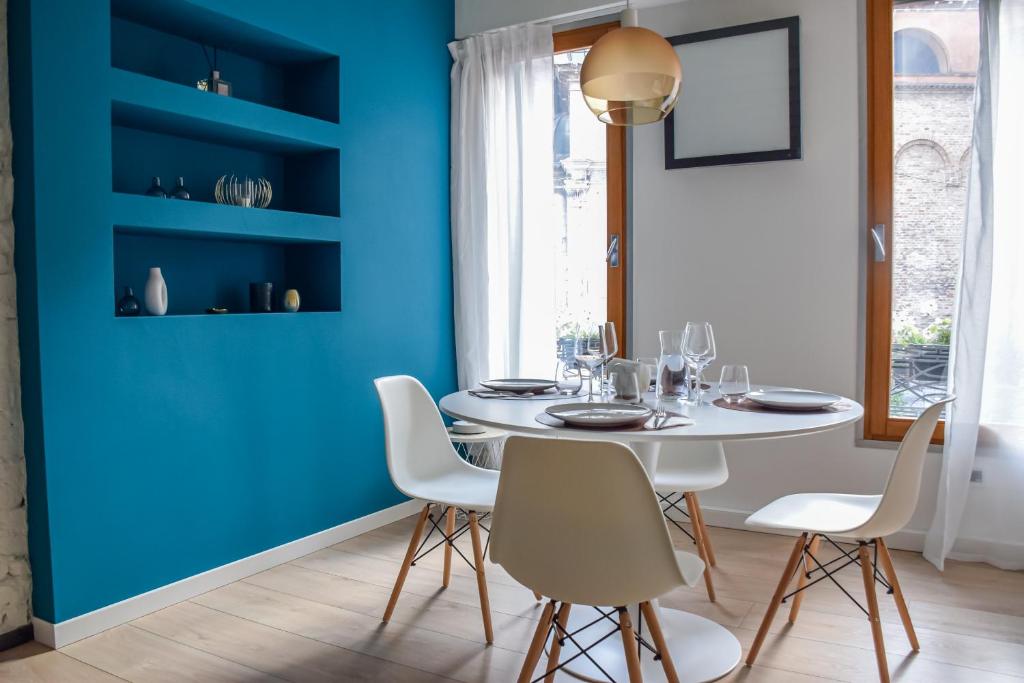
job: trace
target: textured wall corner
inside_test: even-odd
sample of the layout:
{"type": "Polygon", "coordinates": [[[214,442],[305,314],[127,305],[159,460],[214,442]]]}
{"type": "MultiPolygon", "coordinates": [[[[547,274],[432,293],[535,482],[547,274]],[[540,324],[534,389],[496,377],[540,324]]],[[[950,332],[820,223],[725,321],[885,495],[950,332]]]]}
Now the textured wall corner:
{"type": "Polygon", "coordinates": [[[10,121],[7,34],[7,1],[0,0],[0,634],[6,633],[29,622],[31,581],[28,559],[26,505],[25,501],[26,481],[23,441],[23,428],[20,397],[20,370],[16,308],[16,292],[13,260],[14,230],[12,219],[13,179],[11,170],[12,140],[10,121]]]}

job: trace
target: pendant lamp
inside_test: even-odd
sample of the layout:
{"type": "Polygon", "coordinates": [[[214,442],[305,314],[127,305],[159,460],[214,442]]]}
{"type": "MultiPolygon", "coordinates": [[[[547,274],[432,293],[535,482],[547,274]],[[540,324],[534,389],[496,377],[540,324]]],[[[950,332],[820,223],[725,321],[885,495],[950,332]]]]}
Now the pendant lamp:
{"type": "Polygon", "coordinates": [[[637,11],[627,6],[621,16],[621,27],[605,34],[591,47],[582,64],[580,75],[581,89],[588,107],[605,124],[631,126],[652,123],[662,120],[672,111],[680,93],[682,70],[678,57],[672,46],[658,33],[638,26],[637,11]]]}

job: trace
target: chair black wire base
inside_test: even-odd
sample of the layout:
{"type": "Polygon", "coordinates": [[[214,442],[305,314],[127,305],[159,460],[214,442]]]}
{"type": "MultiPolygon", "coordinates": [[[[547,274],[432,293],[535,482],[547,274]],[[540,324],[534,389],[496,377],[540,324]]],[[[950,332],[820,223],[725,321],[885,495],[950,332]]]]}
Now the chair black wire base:
{"type": "MultiPolygon", "coordinates": [[[[615,679],[589,654],[590,650],[622,630],[621,621],[612,616],[626,611],[625,607],[613,608],[607,611],[595,606],[591,608],[598,612],[598,617],[570,632],[555,617],[545,637],[545,642],[549,642],[556,636],[560,647],[564,647],[567,641],[572,643],[579,651],[567,659],[559,661],[558,665],[546,671],[537,678],[532,679],[531,683],[537,683],[552,674],[562,670],[580,657],[584,657],[611,683],[616,683],[615,679]],[[575,636],[606,620],[612,624],[613,628],[585,647],[578,642],[575,636]]],[[[655,660],[661,660],[661,653],[642,636],[642,614],[640,614],[634,636],[639,646],[644,648],[654,655],[655,660]]],[[[552,600],[553,612],[557,615],[561,603],[552,600]]]]}
{"type": "MultiPolygon", "coordinates": [[[[410,564],[412,566],[435,550],[447,544],[457,553],[470,568],[476,571],[475,563],[465,556],[455,543],[461,537],[469,531],[470,527],[468,520],[469,511],[451,506],[444,506],[438,518],[443,520],[450,509],[456,509],[466,521],[456,528],[450,536],[440,525],[435,517],[433,508],[428,514],[427,518],[432,527],[417,549],[410,564]],[[436,531],[442,538],[428,548],[424,549],[436,531]]],[[[480,522],[490,516],[490,512],[479,514],[478,519],[478,526],[487,533],[487,539],[482,555],[486,557],[490,539],[490,532],[488,527],[480,522]]]]}
{"type": "MultiPolygon", "coordinates": [[[[833,583],[857,606],[870,617],[869,611],[843,586],[835,578],[835,574],[852,564],[861,566],[860,559],[851,551],[847,551],[825,534],[814,534],[806,542],[793,575],[803,570],[808,583],[787,594],[782,598],[781,602],[786,603],[788,599],[826,579],[833,583]],[[823,564],[810,550],[814,540],[819,537],[825,540],[839,551],[841,555],[823,564]],[[806,558],[810,559],[817,567],[806,572],[806,558]],[[830,566],[845,559],[847,561],[830,571],[830,566]],[[814,577],[820,572],[820,576],[814,577]]],[[[894,590],[891,584],[883,577],[878,568],[878,550],[876,539],[859,543],[873,548],[872,566],[874,579],[885,588],[887,593],[892,594],[894,590]]]]}

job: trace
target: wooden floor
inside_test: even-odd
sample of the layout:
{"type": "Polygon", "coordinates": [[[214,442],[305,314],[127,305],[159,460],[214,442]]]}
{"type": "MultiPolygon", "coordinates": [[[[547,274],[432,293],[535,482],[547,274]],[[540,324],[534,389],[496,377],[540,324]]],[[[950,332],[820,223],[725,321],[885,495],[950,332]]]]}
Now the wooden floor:
{"type": "MultiPolygon", "coordinates": [[[[412,569],[392,622],[384,628],[380,620],[414,520],[407,519],[208,593],[56,651],[32,643],[0,654],[0,681],[265,681],[514,681],[541,609],[530,593],[492,564],[487,567],[496,644],[485,648],[473,572],[457,560],[451,587],[441,591],[441,553],[434,553],[412,569]]],[[[921,653],[912,656],[890,596],[880,593],[888,659],[894,680],[933,682],[1021,681],[1024,677],[1024,573],[997,570],[986,565],[951,562],[941,575],[917,554],[895,552],[895,559],[921,644],[921,653]]],[[[739,667],[723,680],[774,683],[818,680],[871,681],[877,677],[867,619],[827,581],[809,590],[796,626],[785,626],[787,608],[783,606],[754,668],[739,667]]],[[[662,604],[702,614],[728,627],[748,649],[791,547],[792,538],[718,528],[711,530],[719,563],[714,573],[719,602],[708,603],[703,586],[672,592],[662,604]]],[[[847,568],[843,583],[852,592],[863,591],[859,572],[847,568]]],[[[675,539],[679,548],[691,547],[680,533],[675,539]]]]}

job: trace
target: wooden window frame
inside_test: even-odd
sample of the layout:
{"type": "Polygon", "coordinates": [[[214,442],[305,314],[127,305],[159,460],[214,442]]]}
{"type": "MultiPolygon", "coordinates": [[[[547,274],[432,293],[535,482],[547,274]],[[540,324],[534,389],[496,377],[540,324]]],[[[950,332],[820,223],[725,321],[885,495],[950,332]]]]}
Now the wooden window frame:
{"type": "MultiPolygon", "coordinates": [[[[618,333],[620,350],[618,355],[626,357],[629,334],[626,328],[628,272],[627,201],[626,130],[622,126],[606,125],[607,171],[607,228],[606,245],[610,245],[612,239],[617,235],[618,241],[619,267],[607,267],[607,304],[608,320],[615,323],[618,333]]],[[[555,33],[553,37],[554,53],[560,53],[590,47],[603,35],[619,27],[619,22],[612,22],[555,33]]]]}
{"type": "MultiPolygon", "coordinates": [[[[891,381],[892,328],[892,273],[894,166],[893,155],[893,94],[894,90],[893,55],[893,0],[866,0],[867,138],[867,223],[865,235],[868,256],[866,302],[865,395],[864,440],[898,441],[902,439],[914,420],[889,416],[891,381]],[[880,262],[873,259],[875,247],[872,230],[875,225],[885,225],[884,245],[886,258],[880,262]]],[[[942,444],[945,423],[940,421],[933,435],[932,443],[942,444]]]]}

